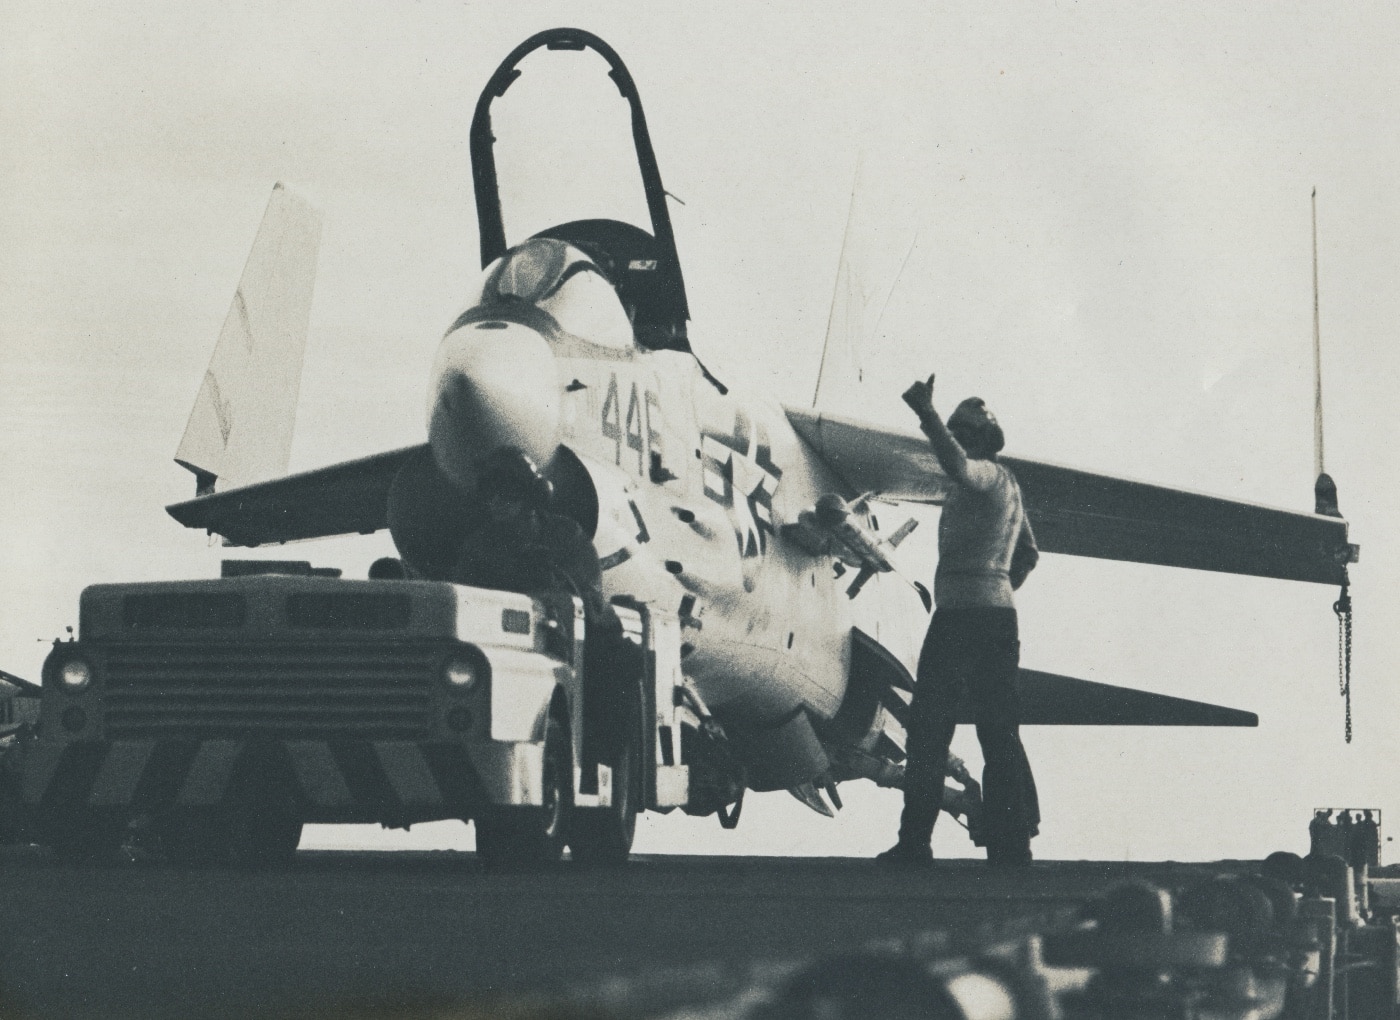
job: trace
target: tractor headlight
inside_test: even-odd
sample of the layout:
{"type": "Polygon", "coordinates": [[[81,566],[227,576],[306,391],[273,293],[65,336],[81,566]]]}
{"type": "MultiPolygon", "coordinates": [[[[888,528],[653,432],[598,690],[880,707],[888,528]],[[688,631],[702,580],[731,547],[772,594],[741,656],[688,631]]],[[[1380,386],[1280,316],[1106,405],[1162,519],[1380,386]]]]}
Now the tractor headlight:
{"type": "Polygon", "coordinates": [[[460,651],[455,653],[447,660],[442,669],[442,678],[449,689],[458,693],[464,693],[474,690],[488,674],[489,668],[480,654],[472,654],[468,651],[460,651]]]}
{"type": "Polygon", "coordinates": [[[91,666],[82,658],[73,658],[65,662],[60,669],[59,680],[63,689],[70,693],[76,693],[85,689],[90,685],[93,675],[91,666]]]}

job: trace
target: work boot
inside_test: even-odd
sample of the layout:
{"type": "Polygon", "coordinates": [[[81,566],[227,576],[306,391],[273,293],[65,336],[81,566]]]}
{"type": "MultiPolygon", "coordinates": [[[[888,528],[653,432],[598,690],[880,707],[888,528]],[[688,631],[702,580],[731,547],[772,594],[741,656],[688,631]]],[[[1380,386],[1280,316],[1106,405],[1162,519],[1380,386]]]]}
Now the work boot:
{"type": "Polygon", "coordinates": [[[1029,838],[1019,839],[989,841],[987,848],[987,862],[990,867],[1001,868],[1029,867],[1033,859],[1029,838]]]}
{"type": "Polygon", "coordinates": [[[919,867],[931,865],[933,860],[931,849],[928,843],[920,844],[908,843],[901,841],[876,856],[875,861],[878,865],[893,867],[919,867]]]}

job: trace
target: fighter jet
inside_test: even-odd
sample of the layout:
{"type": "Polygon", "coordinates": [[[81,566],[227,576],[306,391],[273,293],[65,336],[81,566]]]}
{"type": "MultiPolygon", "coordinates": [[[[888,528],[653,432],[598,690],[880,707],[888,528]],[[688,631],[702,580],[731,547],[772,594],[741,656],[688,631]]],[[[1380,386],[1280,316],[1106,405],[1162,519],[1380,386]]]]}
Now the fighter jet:
{"type": "MultiPolygon", "coordinates": [[[[598,548],[607,595],[634,598],[678,617],[684,629],[683,668],[699,714],[713,727],[734,781],[706,807],[731,822],[744,789],[788,791],[828,814],[836,782],[860,777],[896,782],[912,680],[907,663],[869,624],[867,580],[896,573],[896,550],[910,523],[882,532],[879,516],[890,503],[940,504],[949,484],[924,437],[744,394],[737,379],[717,379],[690,348],[685,284],[663,186],[637,88],[614,49],[586,31],[558,28],[530,37],[501,62],[477,101],[470,138],[483,274],[442,339],[430,372],[425,443],[290,476],[286,473],[320,222],[304,201],[277,187],[176,458],[196,475],[197,497],[167,508],[176,521],[242,547],[389,529],[408,576],[451,581],[458,546],[482,513],[478,468],[497,449],[515,447],[540,464],[554,485],[556,509],[573,517],[598,548]],[[522,75],[520,63],[537,51],[594,51],[627,105],[649,224],[581,218],[520,237],[507,236],[496,167],[491,107],[522,75]]],[[[1014,457],[1002,458],[1016,472],[1041,551],[1339,585],[1355,552],[1341,517],[1276,509],[1014,457]]],[[[1020,676],[1026,725],[1257,725],[1252,713],[1025,669],[1020,676]]],[[[895,578],[915,622],[928,610],[926,592],[895,578]]]]}

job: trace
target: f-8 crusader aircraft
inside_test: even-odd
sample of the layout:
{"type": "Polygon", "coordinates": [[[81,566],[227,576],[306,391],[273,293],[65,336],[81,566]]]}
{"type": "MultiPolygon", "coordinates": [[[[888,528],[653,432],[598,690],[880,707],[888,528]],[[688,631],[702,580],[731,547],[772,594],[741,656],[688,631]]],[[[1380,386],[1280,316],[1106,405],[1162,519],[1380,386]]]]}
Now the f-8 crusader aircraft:
{"type": "MultiPolygon", "coordinates": [[[[718,785],[686,808],[732,820],[743,791],[788,789],[818,811],[840,780],[897,775],[911,678],[906,663],[862,623],[864,581],[893,569],[892,553],[910,525],[882,531],[875,508],[904,501],[938,505],[948,483],[924,437],[742,395],[708,371],[689,346],[686,290],[663,187],[637,90],[619,56],[595,35],[559,28],[526,39],[494,72],[476,106],[471,142],[483,275],[441,342],[432,368],[426,443],[285,477],[318,232],[309,209],[283,188],[277,190],[176,459],[196,473],[198,496],[167,508],[177,521],[243,547],[389,529],[410,578],[450,581],[459,545],[482,514],[477,471],[494,450],[517,447],[541,466],[555,487],[555,509],[575,519],[600,553],[605,591],[677,620],[687,705],[709,739],[697,745],[718,785]],[[508,237],[498,188],[491,109],[518,77],[523,58],[541,49],[596,52],[627,104],[650,223],[647,228],[605,218],[564,222],[527,237],[508,237]]],[[[1008,456],[1042,551],[1341,585],[1353,550],[1341,518],[1272,509],[1008,456]]],[[[1251,713],[1024,669],[1021,677],[1026,725],[1257,725],[1251,713]]],[[[909,589],[905,611],[919,619],[928,607],[909,589]]]]}

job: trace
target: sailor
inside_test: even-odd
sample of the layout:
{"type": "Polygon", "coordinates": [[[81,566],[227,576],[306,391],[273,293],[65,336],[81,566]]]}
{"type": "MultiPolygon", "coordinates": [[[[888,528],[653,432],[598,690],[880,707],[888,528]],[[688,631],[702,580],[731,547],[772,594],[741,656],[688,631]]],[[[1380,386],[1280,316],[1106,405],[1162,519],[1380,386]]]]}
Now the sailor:
{"type": "MultiPolygon", "coordinates": [[[[452,578],[458,584],[537,595],[560,592],[576,596],[583,602],[585,621],[585,677],[589,687],[605,683],[611,693],[641,676],[642,656],[639,647],[625,638],[618,615],[603,593],[600,563],[595,547],[572,518],[552,511],[553,489],[530,458],[515,448],[503,448],[490,455],[479,471],[479,490],[487,511],[484,522],[465,536],[452,578]]],[[[590,704],[604,704],[603,698],[588,698],[590,704]]]]}
{"type": "Polygon", "coordinates": [[[1355,839],[1358,847],[1356,860],[1354,866],[1366,865],[1373,868],[1379,866],[1380,839],[1379,824],[1373,816],[1373,809],[1364,809],[1363,817],[1356,825],[1355,839]]]}
{"type": "Polygon", "coordinates": [[[574,519],[552,511],[552,487],[528,456],[513,448],[503,448],[489,456],[479,472],[479,491],[486,510],[485,520],[464,538],[452,578],[458,584],[528,593],[565,589],[580,597],[591,614],[615,616],[602,596],[600,564],[595,549],[574,519]]]}
{"type": "Polygon", "coordinates": [[[1335,840],[1335,828],[1331,816],[1331,809],[1316,809],[1313,820],[1309,823],[1310,845],[1310,855],[1317,856],[1334,852],[1335,840]]]}
{"type": "Polygon", "coordinates": [[[1355,830],[1352,812],[1348,809],[1339,811],[1337,821],[1336,832],[1337,848],[1334,852],[1349,864],[1353,864],[1353,857],[1355,849],[1355,830]]]}
{"type": "Polygon", "coordinates": [[[932,405],[933,375],[925,382],[915,382],[902,396],[915,412],[951,485],[939,522],[939,556],[935,579],[935,610],[920,655],[909,724],[904,804],[897,844],[880,855],[881,863],[921,863],[931,860],[930,836],[943,804],[945,776],[957,705],[965,699],[973,706],[977,733],[984,754],[982,834],[992,866],[1024,866],[1031,861],[1030,838],[1038,832],[1039,808],[1033,777],[1019,735],[1019,638],[1013,596],[1037,562],[1038,552],[1014,475],[995,458],[1004,443],[1003,431],[983,401],[973,397],[960,403],[945,425],[932,405]]]}

